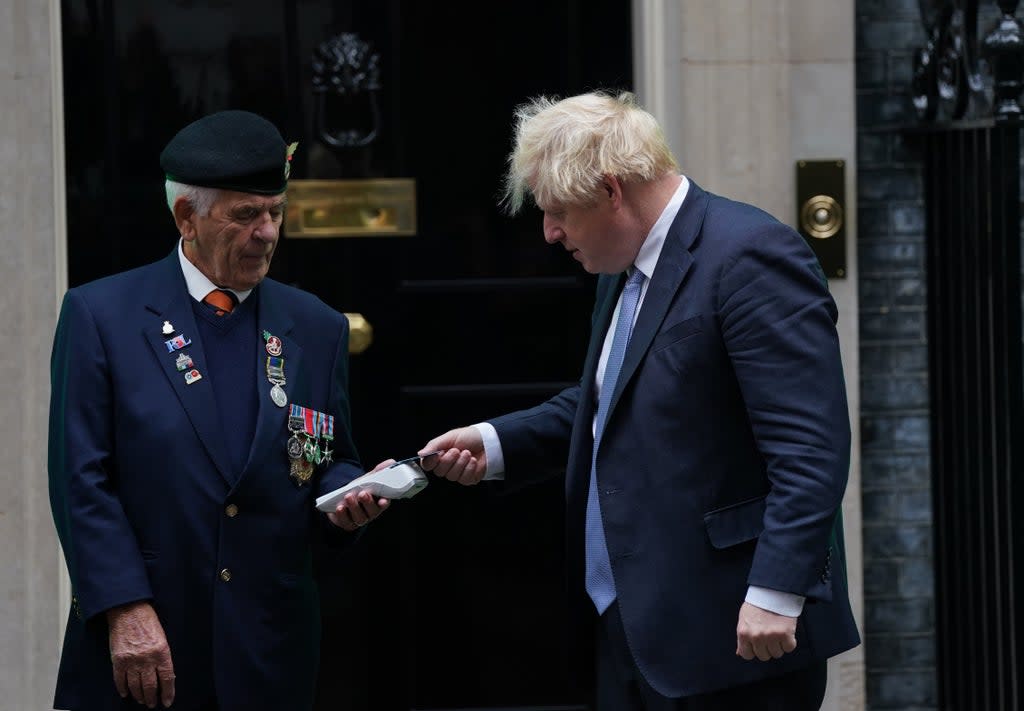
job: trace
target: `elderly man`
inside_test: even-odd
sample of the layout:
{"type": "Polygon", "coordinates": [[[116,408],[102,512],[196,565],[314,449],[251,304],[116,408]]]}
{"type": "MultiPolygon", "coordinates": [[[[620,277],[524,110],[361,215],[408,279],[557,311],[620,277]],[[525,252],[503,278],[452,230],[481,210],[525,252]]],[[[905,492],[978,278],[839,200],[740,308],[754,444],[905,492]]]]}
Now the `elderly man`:
{"type": "Polygon", "coordinates": [[[88,711],[162,706],[186,710],[310,709],[319,650],[318,604],[311,569],[311,542],[317,534],[338,545],[387,506],[387,500],[351,495],[327,517],[314,511],[314,499],[362,474],[350,431],[347,385],[348,331],[346,319],[314,297],[266,277],[279,235],[292,152],[275,127],[256,114],[229,110],[202,118],[180,131],[161,153],[168,202],[181,238],[171,253],[159,262],[69,290],[64,300],[53,349],[49,471],[52,511],[68,564],[73,594],[56,691],[55,708],[88,711]]]}
{"type": "Polygon", "coordinates": [[[544,214],[544,238],[566,249],[588,272],[600,274],[590,343],[580,383],[537,407],[446,433],[429,442],[423,451],[448,450],[427,464],[439,474],[470,485],[486,477],[523,483],[552,463],[567,464],[567,537],[571,595],[597,619],[597,708],[605,711],[742,709],[804,711],[819,708],[825,688],[825,659],[859,643],[846,591],[839,509],[846,484],[850,443],[847,404],[835,325],[836,309],[814,255],[796,232],[754,207],[714,196],[680,174],[657,122],[629,96],[594,93],[557,101],[537,99],[519,112],[505,195],[514,213],[530,195],[544,214]]]}

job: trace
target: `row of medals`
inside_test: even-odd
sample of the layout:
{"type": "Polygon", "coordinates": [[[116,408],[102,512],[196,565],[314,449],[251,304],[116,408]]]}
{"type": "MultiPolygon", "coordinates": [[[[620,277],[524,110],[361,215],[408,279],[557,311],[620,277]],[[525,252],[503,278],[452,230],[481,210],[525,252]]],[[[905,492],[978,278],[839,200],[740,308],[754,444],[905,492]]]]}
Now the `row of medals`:
{"type": "MultiPolygon", "coordinates": [[[[315,465],[328,464],[332,461],[332,453],[329,446],[333,436],[334,417],[292,404],[288,420],[288,429],[291,434],[285,446],[289,460],[289,474],[300,486],[310,482],[315,465]],[[310,415],[308,425],[306,414],[310,415]]],[[[284,387],[286,383],[282,341],[265,330],[263,336],[267,353],[266,366],[267,379],[271,384],[270,397],[276,406],[286,407],[288,400],[284,387]]]]}

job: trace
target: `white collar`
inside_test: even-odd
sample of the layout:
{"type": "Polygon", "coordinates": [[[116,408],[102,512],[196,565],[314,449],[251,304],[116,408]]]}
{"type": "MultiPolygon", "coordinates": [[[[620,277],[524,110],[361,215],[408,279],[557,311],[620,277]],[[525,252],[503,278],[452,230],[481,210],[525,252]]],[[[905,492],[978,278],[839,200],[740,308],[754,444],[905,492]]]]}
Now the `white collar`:
{"type": "Polygon", "coordinates": [[[634,262],[633,267],[640,270],[649,279],[653,275],[662,251],[669,230],[678,213],[687,195],[690,184],[686,176],[681,176],[681,182],[651,229],[642,245],[634,262]]]}
{"type": "MultiPolygon", "coordinates": [[[[178,254],[181,267],[190,296],[197,301],[202,301],[211,291],[222,288],[217,286],[190,261],[185,256],[183,250],[183,239],[179,239],[178,254]]],[[[231,289],[225,289],[234,293],[240,304],[251,294],[252,289],[242,291],[231,289]]]]}

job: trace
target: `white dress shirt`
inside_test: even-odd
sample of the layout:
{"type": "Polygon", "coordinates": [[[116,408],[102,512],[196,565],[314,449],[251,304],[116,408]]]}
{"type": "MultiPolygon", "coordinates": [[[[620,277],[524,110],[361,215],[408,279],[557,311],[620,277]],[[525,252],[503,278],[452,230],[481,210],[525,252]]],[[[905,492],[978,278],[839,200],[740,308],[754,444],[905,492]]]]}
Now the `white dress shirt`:
{"type": "Polygon", "coordinates": [[[233,292],[241,304],[251,293],[252,289],[240,291],[217,286],[191,262],[185,256],[183,250],[183,239],[179,239],[178,254],[182,271],[185,278],[188,290],[193,299],[202,302],[211,291],[218,289],[222,289],[233,292]]]}

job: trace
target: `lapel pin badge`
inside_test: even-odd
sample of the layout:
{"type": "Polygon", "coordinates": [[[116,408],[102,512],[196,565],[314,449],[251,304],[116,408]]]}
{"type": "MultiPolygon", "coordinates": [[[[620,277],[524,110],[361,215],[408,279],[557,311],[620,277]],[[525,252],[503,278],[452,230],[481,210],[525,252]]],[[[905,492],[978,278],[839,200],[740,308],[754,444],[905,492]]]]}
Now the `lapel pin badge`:
{"type": "Polygon", "coordinates": [[[191,340],[182,335],[177,335],[175,337],[165,341],[165,345],[170,353],[176,350],[179,350],[191,344],[191,340]]]}
{"type": "Polygon", "coordinates": [[[165,320],[162,327],[162,334],[166,336],[172,335],[175,330],[173,326],[170,322],[165,320]]]}
{"type": "Polygon", "coordinates": [[[202,375],[200,373],[197,369],[193,369],[185,373],[185,381],[188,386],[202,379],[202,375]]]}

